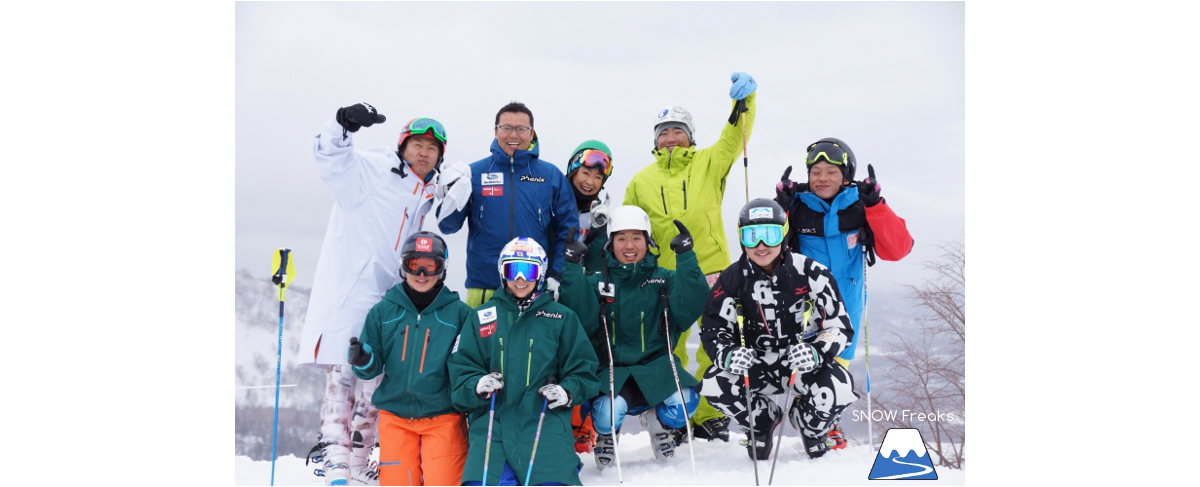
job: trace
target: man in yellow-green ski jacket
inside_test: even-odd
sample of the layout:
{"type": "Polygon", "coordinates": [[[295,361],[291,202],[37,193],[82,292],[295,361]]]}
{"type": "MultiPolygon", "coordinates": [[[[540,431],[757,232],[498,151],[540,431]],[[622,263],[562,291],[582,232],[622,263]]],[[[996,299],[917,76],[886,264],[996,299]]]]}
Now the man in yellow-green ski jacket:
{"type": "MultiPolygon", "coordinates": [[[[731,264],[721,214],[721,208],[728,174],[743,149],[743,135],[748,142],[756,113],[756,81],[745,72],[732,73],[730,94],[736,111],[739,101],[743,101],[746,111],[737,113],[733,123],[726,122],[717,143],[700,151],[695,148],[694,127],[690,113],[680,106],[665,108],[656,113],[654,162],[637,173],[626,188],[623,204],[639,206],[650,216],[653,240],[668,243],[679,233],[673,220],[680,220],[690,231],[694,239],[694,248],[702,272],[706,275],[710,287],[722,271],[731,264]]],[[[728,419],[702,399],[699,408],[691,420],[695,426],[694,435],[699,438],[728,440],[728,419]]],[[[689,360],[686,344],[689,332],[684,332],[674,352],[687,369],[689,360]]],[[[701,346],[696,353],[697,379],[712,363],[701,346]]],[[[666,252],[658,257],[658,264],[665,269],[676,269],[675,254],[666,252]]]]}

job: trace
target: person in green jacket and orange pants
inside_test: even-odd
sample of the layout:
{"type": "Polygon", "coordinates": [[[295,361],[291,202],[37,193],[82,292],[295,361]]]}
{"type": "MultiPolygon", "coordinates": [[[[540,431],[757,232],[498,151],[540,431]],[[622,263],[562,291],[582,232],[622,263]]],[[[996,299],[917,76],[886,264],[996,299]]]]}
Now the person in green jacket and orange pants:
{"type": "MultiPolygon", "coordinates": [[[[733,121],[725,124],[716,143],[704,149],[696,150],[695,130],[691,115],[686,109],[676,106],[659,110],[655,123],[655,162],[637,173],[626,188],[623,204],[640,206],[649,216],[654,241],[670,243],[679,233],[673,221],[679,220],[689,229],[694,239],[694,248],[701,269],[711,287],[721,272],[731,264],[721,214],[721,208],[728,174],[751,134],[756,112],[756,81],[745,72],[732,73],[730,94],[735,110],[733,121]],[[744,102],[745,112],[737,113],[739,101],[744,102]]],[[[728,419],[703,399],[692,419],[695,437],[728,441],[728,419]]],[[[712,361],[701,347],[697,347],[695,376],[699,380],[712,361]]],[[[687,343],[690,330],[680,337],[675,352],[686,369],[689,362],[687,343]]],[[[668,269],[676,269],[675,254],[664,251],[658,258],[658,265],[668,269]]],[[[686,434],[676,430],[675,438],[686,440],[686,434]]]]}
{"type": "Polygon", "coordinates": [[[463,417],[451,400],[448,358],[462,326],[474,314],[471,308],[460,300],[458,294],[444,286],[448,253],[443,239],[434,233],[418,232],[404,243],[400,262],[404,281],[386,291],[384,298],[369,311],[361,335],[351,339],[347,358],[359,380],[369,380],[384,374],[370,401],[379,409],[378,427],[380,450],[379,480],[382,485],[459,485],[468,448],[463,417]]]}

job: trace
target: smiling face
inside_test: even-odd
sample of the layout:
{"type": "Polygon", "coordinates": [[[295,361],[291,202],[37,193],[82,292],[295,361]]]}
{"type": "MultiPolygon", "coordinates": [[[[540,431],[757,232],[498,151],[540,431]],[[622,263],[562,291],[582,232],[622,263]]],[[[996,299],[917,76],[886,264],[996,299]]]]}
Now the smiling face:
{"type": "Polygon", "coordinates": [[[830,200],[838,194],[845,183],[841,170],[838,166],[822,161],[816,163],[809,167],[809,187],[817,196],[825,200],[830,200]]]}
{"type": "Polygon", "coordinates": [[[422,275],[417,275],[406,272],[405,275],[405,280],[412,289],[417,292],[422,293],[429,291],[439,282],[439,276],[435,275],[430,276],[422,275]]]}
{"type": "Polygon", "coordinates": [[[515,280],[511,281],[505,281],[505,284],[510,293],[517,298],[524,298],[530,295],[536,287],[537,283],[525,280],[524,277],[519,277],[515,280]]]}
{"type": "Polygon", "coordinates": [[[752,248],[743,247],[751,261],[769,273],[772,272],[777,264],[777,259],[781,252],[781,246],[770,247],[760,241],[758,245],[752,248]]]}
{"type": "Polygon", "coordinates": [[[405,144],[402,154],[403,159],[410,164],[414,172],[419,178],[424,179],[427,175],[436,165],[439,158],[439,154],[440,150],[439,145],[434,139],[425,135],[421,135],[408,138],[405,142],[405,144]]]}
{"type": "Polygon", "coordinates": [[[619,263],[624,264],[629,264],[641,261],[645,257],[648,248],[648,244],[643,231],[639,230],[622,230],[613,234],[612,252],[619,263]]]}
{"type": "Polygon", "coordinates": [[[512,156],[516,150],[528,150],[534,135],[531,125],[530,117],[526,114],[521,112],[502,112],[499,117],[499,121],[495,130],[495,136],[497,141],[506,155],[512,156]],[[519,127],[524,127],[528,129],[524,133],[520,133],[519,127]],[[513,128],[509,130],[502,127],[513,128]]]}
{"type": "Polygon", "coordinates": [[[590,196],[596,195],[602,187],[604,181],[602,172],[599,168],[595,168],[584,166],[580,166],[575,172],[571,180],[574,187],[584,194],[590,196]]]}
{"type": "Polygon", "coordinates": [[[662,131],[658,136],[656,142],[656,149],[680,147],[688,147],[690,144],[686,131],[678,127],[669,127],[662,131]]]}

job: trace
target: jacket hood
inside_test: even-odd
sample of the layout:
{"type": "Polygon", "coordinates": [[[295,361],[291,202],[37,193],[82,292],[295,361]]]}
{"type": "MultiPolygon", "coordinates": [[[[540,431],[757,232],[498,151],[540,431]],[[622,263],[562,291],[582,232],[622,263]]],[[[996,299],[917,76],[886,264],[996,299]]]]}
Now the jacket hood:
{"type": "MultiPolygon", "coordinates": [[[[405,291],[403,282],[390,288],[385,294],[384,299],[385,300],[410,311],[416,312],[416,307],[405,291]]],[[[441,289],[436,297],[433,301],[422,313],[441,308],[460,299],[458,293],[449,289],[444,283],[441,289]]]]}
{"type": "Polygon", "coordinates": [[[674,151],[669,151],[665,148],[653,150],[652,153],[655,157],[655,164],[668,171],[673,168],[680,169],[687,167],[697,152],[695,145],[687,147],[676,147],[674,151]]]}
{"type": "MultiPolygon", "coordinates": [[[[540,154],[540,148],[538,140],[536,133],[528,150],[515,150],[512,159],[514,167],[526,167],[534,160],[538,158],[540,154]]],[[[504,151],[498,140],[494,139],[490,148],[493,162],[501,162],[505,164],[509,163],[509,157],[504,151]]]]}
{"type": "Polygon", "coordinates": [[[834,198],[832,203],[827,203],[813,192],[809,191],[800,194],[800,200],[812,210],[822,212],[826,212],[831,209],[834,211],[844,210],[859,200],[858,186],[848,186],[843,188],[834,198]]]}

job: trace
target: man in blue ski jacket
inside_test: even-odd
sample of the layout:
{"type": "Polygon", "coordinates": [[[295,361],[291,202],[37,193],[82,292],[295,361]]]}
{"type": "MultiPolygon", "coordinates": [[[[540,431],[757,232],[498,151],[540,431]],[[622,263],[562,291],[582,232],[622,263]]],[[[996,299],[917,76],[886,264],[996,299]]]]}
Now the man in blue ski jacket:
{"type": "MultiPolygon", "coordinates": [[[[444,234],[456,233],[467,221],[468,235],[466,266],[467,305],[476,307],[487,301],[501,283],[495,267],[503,245],[517,237],[531,237],[547,250],[550,266],[545,286],[557,298],[562,266],[562,252],[568,229],[578,226],[578,212],[573,191],[567,179],[556,166],[538,158],[539,148],[532,113],[523,103],[513,102],[499,109],[495,121],[495,139],[491,146],[491,156],[470,164],[470,194],[450,195],[459,205],[441,208],[439,230],[444,234]]],[[[458,191],[465,193],[466,186],[458,191]]]]}

